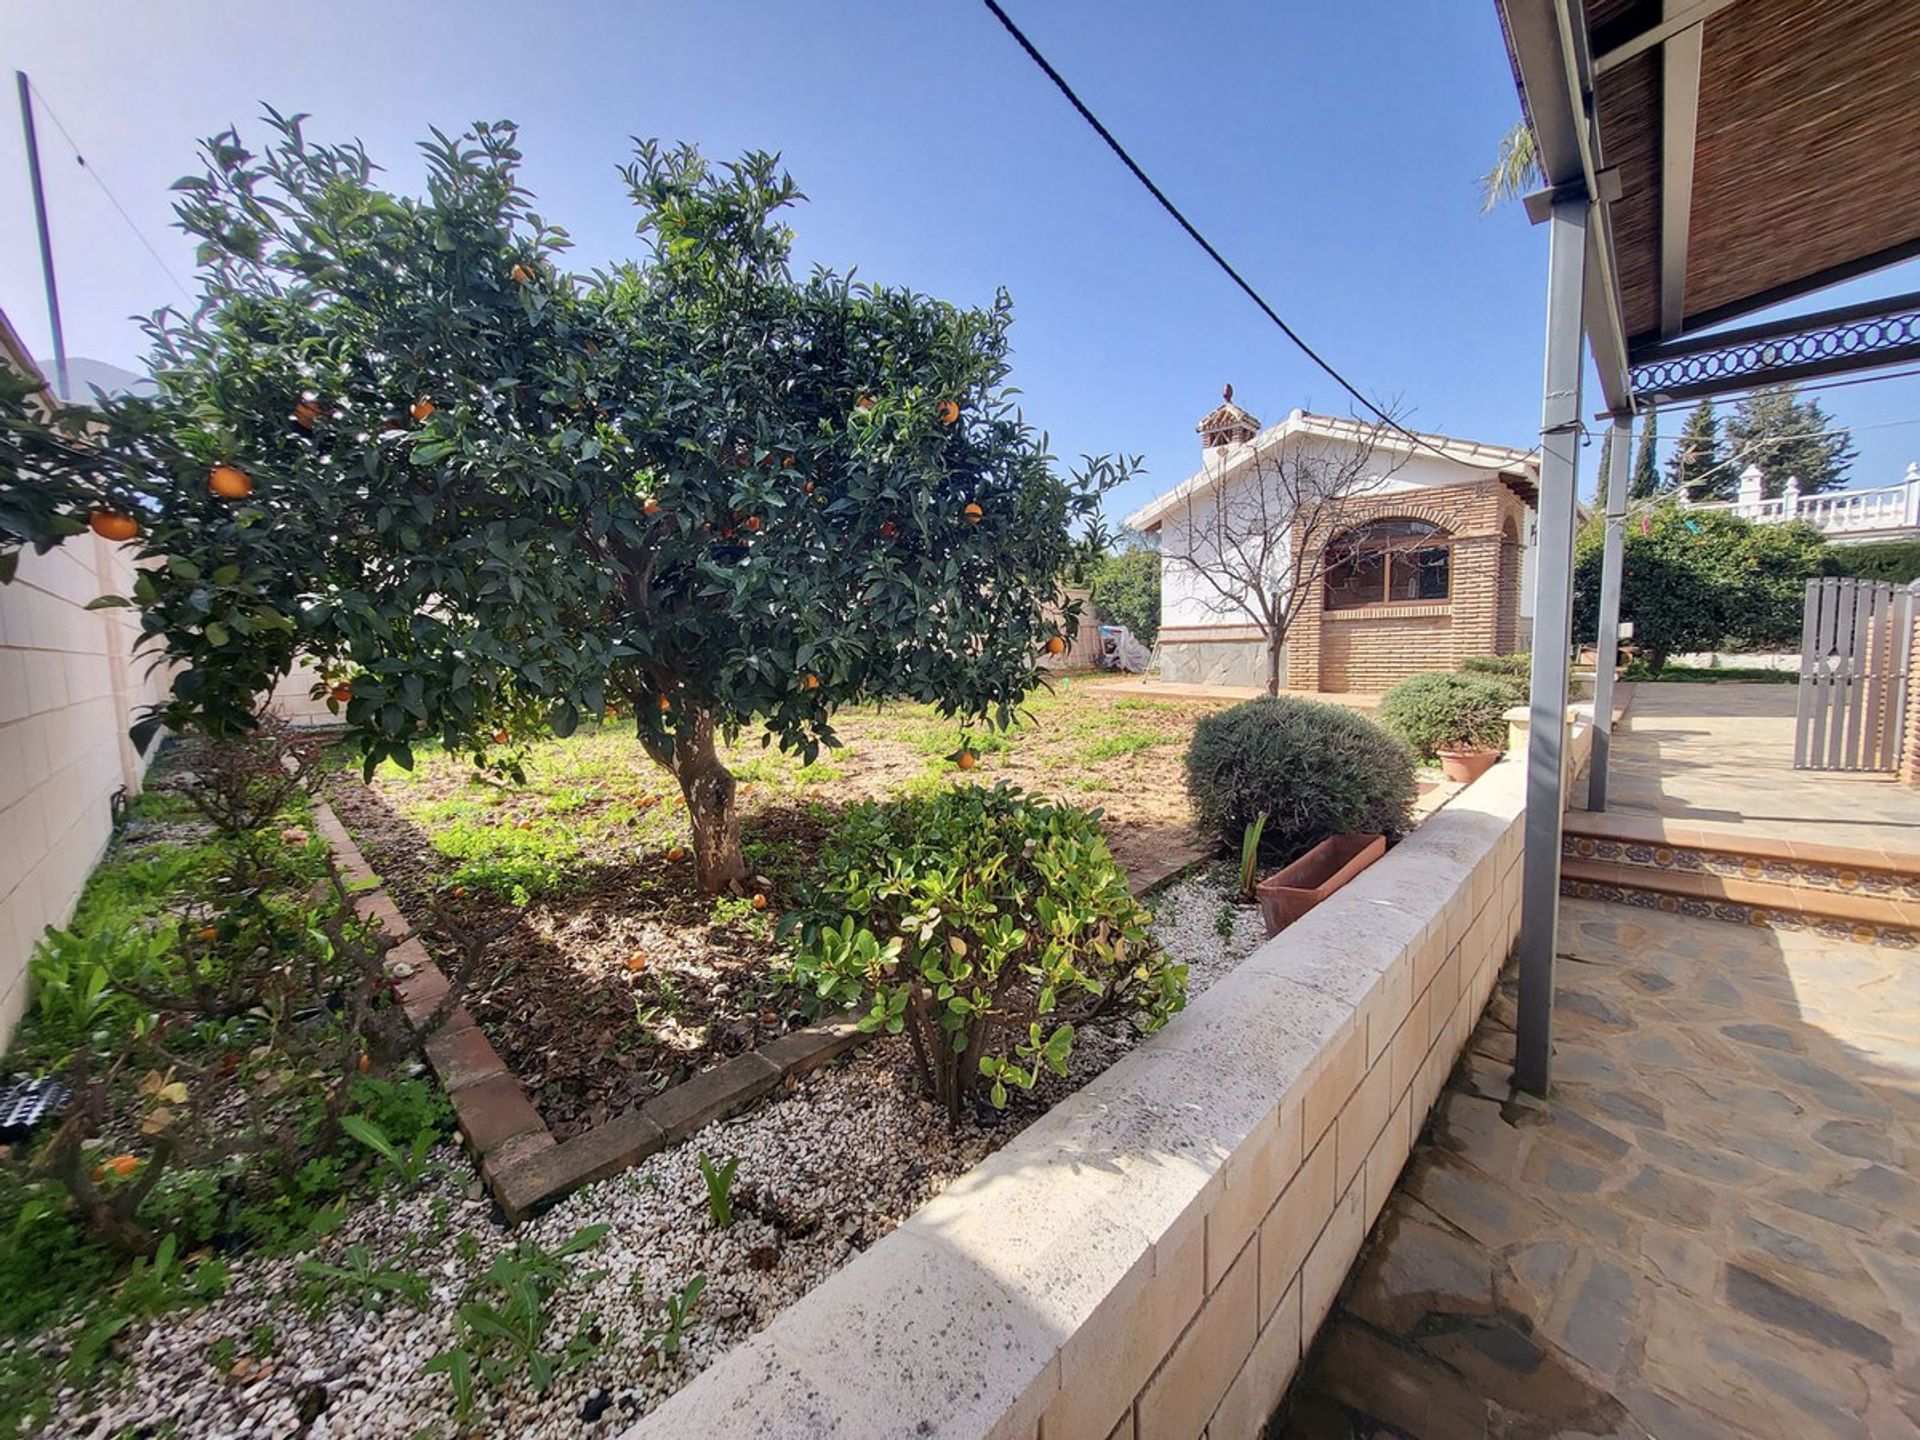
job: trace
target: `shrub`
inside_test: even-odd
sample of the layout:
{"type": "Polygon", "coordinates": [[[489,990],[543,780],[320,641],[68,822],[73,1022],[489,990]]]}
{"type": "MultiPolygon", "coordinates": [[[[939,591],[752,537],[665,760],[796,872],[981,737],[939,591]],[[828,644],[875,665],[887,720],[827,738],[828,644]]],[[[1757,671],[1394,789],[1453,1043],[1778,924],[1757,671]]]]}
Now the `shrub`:
{"type": "Polygon", "coordinates": [[[1508,706],[1526,703],[1530,694],[1531,652],[1516,652],[1506,655],[1472,656],[1462,660],[1458,668],[1463,673],[1498,681],[1509,694],[1508,706]]]}
{"type": "Polygon", "coordinates": [[[1158,636],[1161,608],[1161,568],[1159,551],[1141,546],[1105,556],[1094,565],[1091,577],[1091,599],[1103,622],[1125,626],[1142,644],[1150,647],[1158,636]]]}
{"type": "Polygon", "coordinates": [[[1518,679],[1524,682],[1530,680],[1531,652],[1517,652],[1512,654],[1498,655],[1470,656],[1461,661],[1459,668],[1462,672],[1478,675],[1518,679]]]}
{"type": "Polygon", "coordinates": [[[1090,812],[1023,795],[1017,788],[960,785],[919,796],[853,806],[820,851],[817,880],[799,913],[794,978],[829,1004],[867,1006],[862,1028],[907,1035],[922,1082],[956,1125],[967,1112],[985,1079],[992,1104],[1004,1107],[1010,1086],[1030,1090],[1044,1069],[1064,1075],[1077,1028],[1102,1015],[1129,1015],[1145,1030],[1158,1028],[1185,1003],[1186,968],[1157,951],[1148,933],[1149,914],[1135,901],[1090,812]]]}
{"type": "Polygon", "coordinates": [[[1202,719],[1197,726],[1186,759],[1187,784],[1201,828],[1230,848],[1239,844],[1249,822],[1266,812],[1265,849],[1288,859],[1330,834],[1351,831],[1399,834],[1408,829],[1415,788],[1413,757],[1400,741],[1352,709],[1290,697],[1267,697],[1246,702],[1202,719]]]}
{"type": "MultiPolygon", "coordinates": [[[[1672,654],[1723,648],[1797,647],[1801,631],[1805,581],[1819,575],[1827,545],[1820,533],[1805,523],[1758,524],[1721,512],[1661,503],[1646,511],[1624,537],[1620,617],[1634,625],[1634,646],[1657,672],[1672,654]]],[[[1576,540],[1574,634],[1595,634],[1604,529],[1597,521],[1584,528],[1576,540]]]]}
{"type": "Polygon", "coordinates": [[[1440,747],[1503,748],[1508,733],[1504,713],[1513,703],[1511,680],[1494,676],[1443,672],[1427,672],[1410,677],[1387,690],[1379,709],[1379,721],[1423,759],[1431,759],[1440,747]]]}
{"type": "Polygon", "coordinates": [[[1920,541],[1907,540],[1849,544],[1830,544],[1823,553],[1821,571],[1825,575],[1850,577],[1904,584],[1920,579],[1920,541]]]}

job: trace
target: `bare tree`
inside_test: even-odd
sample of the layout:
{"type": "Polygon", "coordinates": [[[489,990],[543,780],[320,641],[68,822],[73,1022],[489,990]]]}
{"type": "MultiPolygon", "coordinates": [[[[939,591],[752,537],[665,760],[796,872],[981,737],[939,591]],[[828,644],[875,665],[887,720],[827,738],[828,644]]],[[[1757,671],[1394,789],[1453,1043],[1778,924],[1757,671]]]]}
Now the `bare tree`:
{"type": "MultiPolygon", "coordinates": [[[[1162,525],[1162,563],[1170,571],[1183,568],[1210,614],[1243,616],[1262,631],[1267,652],[1267,693],[1279,693],[1283,648],[1299,611],[1334,566],[1351,559],[1342,535],[1359,519],[1351,502],[1383,489],[1410,456],[1394,420],[1357,418],[1339,422],[1341,437],[1295,433],[1244,460],[1222,455],[1225,473],[1211,485],[1196,486],[1184,500],[1181,525],[1162,525]]],[[[1368,559],[1385,548],[1375,543],[1367,546],[1368,559]]],[[[1380,552],[1380,565],[1390,564],[1390,557],[1380,552]]]]}

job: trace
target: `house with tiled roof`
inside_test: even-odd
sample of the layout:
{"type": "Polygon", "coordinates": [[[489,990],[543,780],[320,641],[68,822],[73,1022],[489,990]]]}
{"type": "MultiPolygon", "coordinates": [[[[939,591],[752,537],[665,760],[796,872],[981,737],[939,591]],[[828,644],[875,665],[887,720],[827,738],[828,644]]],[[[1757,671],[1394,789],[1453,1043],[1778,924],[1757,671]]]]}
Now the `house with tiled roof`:
{"type": "Polygon", "coordinates": [[[1230,386],[1223,401],[1198,422],[1202,464],[1188,479],[1127,517],[1127,526],[1158,538],[1162,556],[1161,679],[1183,683],[1264,686],[1273,663],[1268,632],[1247,600],[1256,573],[1272,592],[1292,590],[1286,637],[1277,660],[1281,686],[1292,690],[1377,692],[1418,671],[1451,668],[1469,656],[1508,653],[1528,647],[1538,455],[1510,447],[1296,410],[1267,428],[1233,400],[1230,386]]]}

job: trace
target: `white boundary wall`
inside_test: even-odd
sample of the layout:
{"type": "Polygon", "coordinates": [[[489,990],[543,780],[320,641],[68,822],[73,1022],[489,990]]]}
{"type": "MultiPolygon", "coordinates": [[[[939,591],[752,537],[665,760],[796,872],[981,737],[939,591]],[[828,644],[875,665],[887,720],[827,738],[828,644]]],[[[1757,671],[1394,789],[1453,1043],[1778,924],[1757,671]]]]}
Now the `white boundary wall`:
{"type": "Polygon", "coordinates": [[[111,835],[111,798],[118,789],[137,794],[147,762],[134,749],[126,733],[141,710],[166,694],[166,672],[147,675],[147,661],[130,653],[139,636],[135,612],[124,608],[90,612],[83,607],[102,594],[129,594],[135,574],[129,550],[88,534],[69,539],[45,555],[23,551],[15,581],[0,588],[0,1046],[25,1008],[27,962],[46,925],[63,925],[111,835]]]}
{"type": "Polygon", "coordinates": [[[1487,1000],[1518,932],[1525,766],[1505,759],[1364,874],[1220,980],[1164,1029],[1054,1109],[630,1429],[631,1437],[1003,1437],[1007,1440],[1236,1440],[1259,1435],[1326,1314],[1487,1000]]]}

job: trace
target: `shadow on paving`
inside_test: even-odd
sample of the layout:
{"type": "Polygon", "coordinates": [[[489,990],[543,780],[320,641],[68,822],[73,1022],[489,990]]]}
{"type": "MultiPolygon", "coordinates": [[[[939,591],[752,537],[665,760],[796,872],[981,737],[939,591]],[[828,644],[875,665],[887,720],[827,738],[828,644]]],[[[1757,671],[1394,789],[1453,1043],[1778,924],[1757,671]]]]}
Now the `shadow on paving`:
{"type": "Polygon", "coordinates": [[[1545,1105],[1510,1093],[1514,982],[1505,976],[1269,1437],[1409,1436],[1424,1440],[1554,1436],[1778,1437],[1914,1435],[1920,1428],[1920,963],[1894,950],[1569,900],[1562,907],[1554,1093],[1545,1105]]]}

